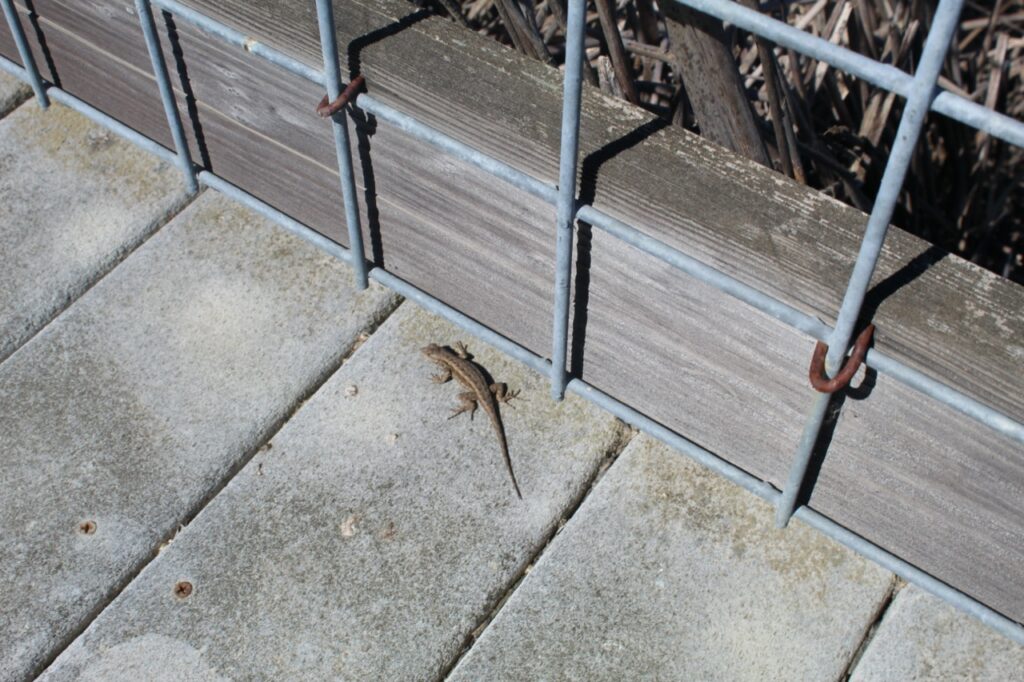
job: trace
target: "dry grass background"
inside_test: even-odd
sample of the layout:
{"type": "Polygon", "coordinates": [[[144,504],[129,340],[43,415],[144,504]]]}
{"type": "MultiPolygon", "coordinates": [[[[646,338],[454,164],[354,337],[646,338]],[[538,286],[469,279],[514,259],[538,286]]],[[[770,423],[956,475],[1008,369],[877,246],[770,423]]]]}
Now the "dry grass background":
{"type": "MultiPolygon", "coordinates": [[[[758,42],[747,32],[727,27],[725,34],[774,169],[868,212],[871,208],[902,112],[903,99],[790,50],[758,42]]],[[[1024,281],[1024,151],[938,114],[931,113],[892,222],[929,241],[1017,282],[1024,281]]],[[[592,0],[587,8],[589,79],[611,95],[628,99],[699,134],[700,129],[685,90],[663,16],[653,0],[592,0]],[[600,12],[616,27],[626,57],[616,65],[614,37],[602,31],[600,12]]],[[[968,0],[939,85],[985,106],[1019,119],[1024,118],[1024,0],[997,0],[985,4],[968,0]]],[[[759,10],[845,47],[913,74],[931,23],[935,3],[924,0],[766,0],[759,10]]],[[[529,55],[557,65],[563,61],[565,0],[429,0],[438,10],[529,55]]]]}

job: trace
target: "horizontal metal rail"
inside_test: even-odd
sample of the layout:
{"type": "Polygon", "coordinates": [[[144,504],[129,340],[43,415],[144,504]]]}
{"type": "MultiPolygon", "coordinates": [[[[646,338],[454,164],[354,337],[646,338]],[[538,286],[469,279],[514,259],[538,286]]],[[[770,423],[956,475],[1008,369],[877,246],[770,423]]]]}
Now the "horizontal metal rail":
{"type": "MultiPolygon", "coordinates": [[[[678,250],[588,205],[582,205],[577,211],[577,218],[603,230],[632,246],[659,259],[817,340],[827,340],[833,329],[817,318],[798,309],[678,250]]],[[[558,198],[555,187],[472,148],[364,94],[358,98],[360,108],[453,156],[484,170],[518,188],[553,205],[558,198]]],[[[867,365],[1017,441],[1024,444],[1024,424],[929,376],[876,349],[870,349],[866,358],[867,365]]],[[[347,249],[270,207],[254,203],[252,195],[222,180],[207,171],[199,173],[199,181],[230,196],[327,251],[349,263],[347,249]],[[310,231],[316,238],[304,235],[303,231],[310,231]]],[[[148,152],[173,165],[177,164],[177,156],[163,146],[61,89],[48,85],[46,91],[53,100],[62,103],[148,152]]],[[[0,56],[0,68],[22,81],[29,81],[26,69],[0,56]]],[[[323,82],[314,72],[311,82],[323,82]]]]}
{"type": "Polygon", "coordinates": [[[193,25],[206,33],[227,43],[242,49],[290,72],[320,85],[324,85],[324,75],[322,71],[310,66],[260,42],[175,0],[151,0],[152,4],[161,8],[193,25]]]}
{"type": "MultiPolygon", "coordinates": [[[[577,204],[574,190],[560,193],[557,188],[446,135],[364,93],[356,105],[380,119],[557,207],[570,218],[559,217],[559,228],[580,219],[818,340],[832,339],[837,331],[814,317],[786,303],[649,236],[591,206],[577,204]]],[[[369,277],[444,318],[552,379],[553,393],[557,396],[562,388],[589,400],[769,502],[780,506],[784,493],[577,378],[567,381],[563,369],[381,268],[369,269],[369,277]]],[[[682,0],[685,4],[829,63],[905,97],[913,96],[916,79],[894,67],[884,65],[726,0],[682,0]]],[[[805,506],[792,514],[834,539],[977,618],[1017,642],[1024,643],[1024,627],[805,506]]],[[[1024,444],[1024,425],[961,392],[878,351],[869,350],[866,364],[1024,444]]],[[[330,74],[304,64],[174,0],[138,0],[162,8],[215,37],[243,49],[298,76],[332,90],[330,74]]],[[[0,67],[35,86],[42,105],[47,94],[168,162],[182,164],[188,149],[174,153],[55,86],[43,82],[28,51],[24,67],[0,57],[0,67]]],[[[231,197],[321,249],[352,265],[354,253],[207,170],[198,170],[197,181],[231,197]]],[[[947,92],[926,99],[930,107],[1015,144],[1024,145],[1024,125],[947,92]]],[[[567,83],[563,101],[563,149],[579,131],[578,112],[572,116],[575,83],[567,83]]],[[[575,152],[562,154],[562,187],[566,188],[567,162],[575,179],[575,152]]],[[[553,350],[565,343],[567,331],[559,329],[557,304],[553,350]]],[[[162,94],[171,93],[169,76],[155,65],[162,94]]],[[[571,22],[569,41],[582,38],[582,21],[571,22]]],[[[318,0],[321,23],[331,10],[328,0],[318,0]]],[[[581,70],[567,67],[567,78],[579,82],[581,70]]],[[[883,241],[876,240],[867,257],[876,257],[883,241]]],[[[570,0],[570,13],[580,11],[581,0],[570,0]]],[[[954,6],[957,14],[959,0],[943,0],[943,6],[954,6]]],[[[564,273],[567,260],[563,252],[557,269],[564,273]]],[[[348,198],[345,209],[351,211],[354,198],[348,198]]],[[[169,124],[174,128],[174,117],[168,109],[169,124]]],[[[197,170],[189,160],[187,173],[197,170]]],[[[6,12],[10,0],[2,0],[6,12]]],[[[913,122],[919,132],[921,121],[913,122]]]]}

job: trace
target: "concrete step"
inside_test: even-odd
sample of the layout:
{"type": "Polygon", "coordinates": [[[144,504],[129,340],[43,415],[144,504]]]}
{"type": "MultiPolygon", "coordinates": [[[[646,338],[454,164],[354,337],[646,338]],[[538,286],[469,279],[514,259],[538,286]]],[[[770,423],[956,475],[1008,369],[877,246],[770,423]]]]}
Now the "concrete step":
{"type": "Polygon", "coordinates": [[[33,103],[26,103],[0,121],[0,324],[0,361],[7,357],[189,201],[177,171],[58,103],[44,113],[33,103]]]}
{"type": "MultiPolygon", "coordinates": [[[[0,366],[0,482],[2,486],[0,558],[6,577],[0,585],[0,679],[22,679],[52,658],[130,580],[179,525],[186,522],[339,364],[366,328],[371,328],[398,303],[395,297],[376,286],[361,294],[353,290],[350,269],[218,195],[206,193],[0,366]]],[[[65,198],[97,187],[88,184],[57,184],[65,198]]],[[[55,125],[62,113],[44,115],[45,125],[55,125]]],[[[126,174],[134,167],[129,159],[116,173],[126,174]]]]}
{"type": "Polygon", "coordinates": [[[575,396],[553,404],[547,380],[485,347],[470,348],[494,377],[522,394],[502,409],[514,467],[525,499],[517,499],[486,415],[446,419],[460,389],[455,384],[435,385],[428,377],[436,370],[418,351],[429,342],[449,344],[465,337],[452,326],[404,304],[277,434],[274,438],[51,667],[43,679],[223,679],[407,680],[436,678],[460,652],[469,634],[482,621],[580,497],[608,451],[617,447],[624,430],[615,420],[575,396]],[[192,585],[189,597],[176,587],[184,581],[192,585]]]}
{"type": "Polygon", "coordinates": [[[890,574],[796,521],[784,532],[773,527],[773,509],[764,502],[643,435],[628,446],[453,673],[450,680],[839,680],[894,583],[890,574]]]}
{"type": "Polygon", "coordinates": [[[29,86],[5,72],[0,71],[0,117],[4,116],[31,96],[31,90],[29,86]]]}

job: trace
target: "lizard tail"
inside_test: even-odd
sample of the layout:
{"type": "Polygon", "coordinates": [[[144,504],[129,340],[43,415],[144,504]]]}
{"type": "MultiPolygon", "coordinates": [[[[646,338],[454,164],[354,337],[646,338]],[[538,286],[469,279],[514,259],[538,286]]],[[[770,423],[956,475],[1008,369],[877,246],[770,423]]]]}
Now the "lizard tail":
{"type": "Polygon", "coordinates": [[[516,478],[510,466],[509,467],[509,471],[512,482],[516,493],[519,499],[522,500],[523,496],[518,485],[516,478]]]}
{"type": "Polygon", "coordinates": [[[506,436],[499,415],[496,401],[492,404],[493,408],[487,412],[489,412],[492,423],[497,436],[502,454],[517,496],[521,501],[523,498],[513,468],[508,449],[506,436]]]}
{"type": "Polygon", "coordinates": [[[516,493],[519,499],[522,500],[523,496],[520,490],[512,465],[504,433],[500,433],[500,444],[503,456],[513,485],[516,493]]]}

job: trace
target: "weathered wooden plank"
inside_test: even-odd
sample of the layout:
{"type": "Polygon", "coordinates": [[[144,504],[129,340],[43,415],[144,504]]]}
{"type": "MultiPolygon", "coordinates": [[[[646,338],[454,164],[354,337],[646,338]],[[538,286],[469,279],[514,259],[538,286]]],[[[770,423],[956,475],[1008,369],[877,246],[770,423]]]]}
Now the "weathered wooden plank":
{"type": "MultiPolygon", "coordinates": [[[[780,486],[812,396],[804,378],[812,343],[800,334],[598,232],[585,250],[588,281],[575,295],[586,324],[575,338],[577,367],[584,378],[742,467],[780,486]]],[[[856,252],[865,216],[676,129],[665,129],[644,114],[587,89],[584,100],[582,192],[585,198],[644,231],[812,314],[832,320],[856,252]]],[[[870,398],[848,402],[811,501],[819,510],[1015,618],[1024,619],[1024,521],[1012,506],[1022,489],[1024,448],[881,376],[870,398]],[[885,486],[870,474],[880,467],[885,486]]],[[[370,154],[361,161],[373,221],[363,217],[376,258],[392,271],[543,355],[549,344],[553,209],[382,124],[369,138],[370,154]]],[[[553,70],[398,1],[338,2],[339,39],[350,66],[366,74],[371,94],[470,144],[553,183],[557,170],[560,81],[553,70]]],[[[309,112],[318,89],[240,52],[195,36],[179,22],[181,47],[213,169],[327,234],[342,239],[341,214],[329,130],[309,112]]],[[[876,280],[878,347],[1018,418],[1024,417],[1024,373],[1019,372],[1024,326],[1024,291],[895,229],[886,247],[876,280]]],[[[191,0],[190,4],[314,65],[320,64],[317,34],[311,3],[191,0]]],[[[117,59],[148,75],[148,60],[123,1],[76,4],[63,0],[38,1],[37,11],[96,47],[85,61],[117,59]],[[97,8],[116,6],[110,27],[95,20],[97,8]]],[[[106,110],[130,117],[137,82],[116,87],[96,80],[110,65],[106,62],[64,84],[92,94],[106,110]]],[[[161,115],[138,122],[148,134],[166,135],[161,115]]]]}
{"type": "MultiPolygon", "coordinates": [[[[702,253],[712,261],[728,266],[716,235],[728,227],[735,237],[743,237],[735,244],[728,242],[731,247],[746,247],[740,259],[750,265],[751,273],[734,272],[756,284],[766,285],[780,295],[826,318],[831,314],[841,289],[850,253],[846,251],[855,245],[862,218],[856,211],[840,211],[838,218],[831,202],[806,194],[794,197],[792,192],[771,187],[772,179],[761,174],[728,183],[727,190],[746,185],[748,180],[759,181],[754,189],[737,195],[737,199],[747,199],[745,208],[757,203],[764,192],[779,193],[776,203],[781,206],[783,215],[772,206],[765,207],[763,220],[755,221],[748,212],[745,225],[737,225],[733,215],[714,216],[722,211],[716,206],[703,206],[707,196],[720,196],[722,177],[714,177],[710,182],[700,181],[709,169],[702,166],[696,170],[688,167],[683,179],[690,182],[692,197],[700,200],[701,223],[694,224],[686,213],[666,211],[672,201],[678,203],[679,188],[672,178],[664,179],[665,173],[657,172],[645,175],[644,184],[667,195],[643,216],[652,228],[661,228],[671,237],[680,234],[689,239],[680,243],[682,247],[702,253]],[[835,249],[825,249],[823,254],[814,252],[817,234],[790,228],[787,223],[793,220],[792,211],[794,205],[805,221],[829,223],[847,228],[832,236],[837,242],[835,249]],[[713,238],[710,242],[698,243],[686,231],[694,227],[706,229],[698,237],[708,237],[709,227],[713,238]],[[776,258],[764,258],[765,249],[777,251],[776,258]],[[808,279],[814,279],[815,288],[802,288],[808,279]],[[815,296],[816,292],[823,289],[829,297],[815,296]],[[766,263],[774,268],[766,273],[762,267],[766,263]],[[791,290],[782,289],[788,281],[794,286],[791,290]],[[676,216],[676,220],[664,221],[667,216],[676,216]],[[843,274],[828,272],[829,266],[843,274]],[[821,263],[823,256],[832,262],[821,263]]],[[[323,144],[323,124],[308,117],[306,106],[315,96],[315,86],[284,77],[280,70],[272,67],[259,68],[258,60],[240,59],[237,50],[208,47],[211,41],[201,40],[189,46],[190,30],[179,22],[178,30],[187,46],[183,52],[197,55],[189,60],[192,85],[201,101],[218,103],[238,120],[254,130],[330,167],[332,161],[329,145],[323,144]],[[281,91],[273,100],[255,95],[260,91],[239,87],[232,82],[243,80],[237,75],[245,70],[247,64],[256,76],[247,80],[273,85],[269,92],[281,91]]],[[[1012,333],[1021,318],[1002,321],[997,311],[991,309],[978,311],[949,311],[949,290],[969,286],[988,286],[987,274],[961,268],[949,273],[933,272],[930,276],[946,281],[947,286],[937,287],[925,279],[912,293],[905,289],[897,294],[912,305],[898,305],[901,300],[890,300],[879,313],[880,347],[898,355],[911,356],[920,349],[909,350],[914,345],[911,338],[916,331],[915,326],[904,323],[886,324],[885,312],[895,309],[892,319],[903,316],[907,307],[917,314],[921,295],[931,291],[929,305],[922,309],[928,317],[920,321],[933,327],[946,328],[953,332],[951,341],[972,344],[990,342],[985,354],[1003,354],[1002,360],[1014,361],[1021,348],[1012,343],[1013,333],[1008,334],[1002,322],[1008,322],[1012,333]],[[979,323],[987,326],[986,333],[978,335],[972,326],[979,323]]],[[[1013,397],[1020,394],[1020,373],[986,373],[986,363],[980,363],[983,377],[962,359],[974,355],[947,343],[923,350],[937,356],[917,362],[920,369],[945,366],[955,371],[935,373],[938,377],[964,375],[956,378],[975,379],[973,394],[1013,414],[1021,414],[1021,404],[1013,397]],[[1007,380],[1017,380],[1017,385],[999,385],[1007,380]]],[[[257,17],[281,27],[283,35],[260,36],[287,48],[302,54],[315,64],[315,38],[308,11],[299,13],[304,22],[303,31],[285,20],[292,16],[281,12],[288,10],[278,5],[261,8],[246,4],[246,8],[257,17]]],[[[601,175],[615,173],[615,182],[602,183],[619,191],[607,198],[604,206],[613,212],[618,205],[627,208],[625,216],[635,218],[629,195],[637,183],[619,182],[648,170],[631,161],[627,154],[620,154],[602,168],[601,175]]],[[[501,126],[491,125],[493,135],[467,135],[463,125],[453,128],[449,118],[438,118],[438,112],[431,109],[435,124],[470,141],[489,146],[500,156],[514,153],[501,130],[518,120],[518,116],[502,116],[501,126]]],[[[887,252],[888,260],[880,267],[883,273],[894,272],[913,255],[924,252],[924,245],[896,232],[892,239],[894,247],[887,252]]],[[[673,158],[651,158],[653,152],[672,150],[654,144],[662,134],[656,132],[644,146],[640,160],[647,166],[672,168],[673,158]]],[[[345,28],[386,25],[370,9],[345,7],[358,15],[354,19],[346,14],[345,28]],[[378,24],[371,23],[376,17],[378,24]]],[[[547,141],[546,157],[523,165],[550,177],[553,142],[550,134],[558,127],[548,121],[545,130],[547,141]]],[[[122,41],[118,49],[145,60],[144,48],[137,39],[122,41]]],[[[134,17],[127,13],[119,13],[113,16],[120,24],[119,30],[131,32],[134,28],[134,17]]],[[[433,108],[442,109],[444,105],[422,88],[420,92],[433,108]]],[[[390,61],[382,66],[389,75],[403,64],[400,59],[394,64],[390,61]]],[[[485,83],[485,90],[508,92],[497,83],[485,83]]],[[[531,140],[514,140],[515,146],[531,146],[531,140]]],[[[110,40],[117,34],[108,31],[100,38],[110,40]]],[[[488,102],[484,109],[495,111],[494,102],[488,102]]],[[[734,165],[726,160],[726,173],[731,172],[734,165]]],[[[65,4],[50,1],[56,10],[65,4]]],[[[585,136],[587,140],[602,136],[599,129],[597,135],[585,136]]],[[[605,197],[598,195],[596,199],[600,206],[605,197]]],[[[357,32],[351,29],[347,38],[351,38],[357,32]]],[[[722,172],[709,162],[712,171],[722,172]]],[[[416,30],[415,25],[400,32],[416,30]]],[[[387,96],[375,90],[377,97],[387,96]]],[[[373,65],[365,60],[367,70],[373,65]]],[[[471,75],[480,76],[476,69],[471,75]]],[[[465,98],[463,104],[474,100],[465,98]]],[[[529,65],[536,71],[538,65],[529,65]]],[[[679,135],[669,136],[677,140],[679,135]]]]}
{"type": "Polygon", "coordinates": [[[881,544],[930,573],[948,579],[955,571],[959,588],[1019,620],[1024,612],[1021,594],[1021,548],[1024,544],[1024,458],[1019,447],[994,431],[973,427],[968,418],[950,409],[920,401],[910,389],[881,374],[868,399],[846,401],[832,441],[833,453],[825,459],[811,502],[815,508],[842,521],[855,532],[880,540],[881,544]]]}

